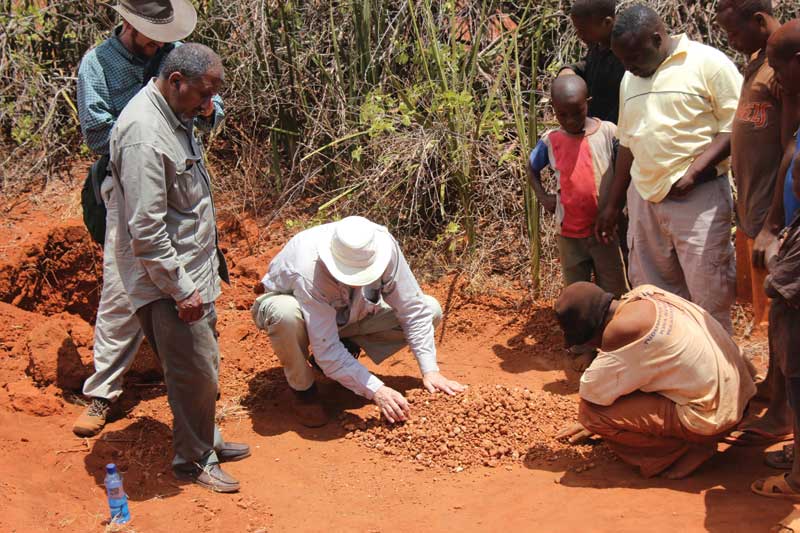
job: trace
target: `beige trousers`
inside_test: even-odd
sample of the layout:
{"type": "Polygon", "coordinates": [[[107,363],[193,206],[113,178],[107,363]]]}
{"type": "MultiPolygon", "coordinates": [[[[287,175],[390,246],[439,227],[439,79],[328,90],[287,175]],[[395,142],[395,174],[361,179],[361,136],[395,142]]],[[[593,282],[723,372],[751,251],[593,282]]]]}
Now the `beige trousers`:
{"type": "MultiPolygon", "coordinates": [[[[305,324],[298,301],[291,295],[276,293],[268,293],[258,297],[251,309],[253,319],[258,328],[267,331],[274,351],[281,362],[288,383],[293,390],[307,390],[314,382],[313,370],[308,362],[309,354],[309,341],[305,324]]],[[[393,309],[384,303],[382,310],[358,322],[339,328],[339,337],[349,339],[358,344],[373,362],[380,363],[407,345],[406,338],[393,309]]],[[[442,309],[437,300],[431,296],[423,295],[424,301],[433,314],[434,328],[441,321],[442,309]]]]}
{"type": "Polygon", "coordinates": [[[733,203],[729,181],[725,176],[699,185],[684,199],[666,199],[656,204],[643,199],[634,186],[630,187],[628,193],[629,225],[628,239],[630,268],[629,275],[632,287],[651,284],[689,300],[708,311],[728,332],[732,334],[731,307],[734,302],[736,285],[735,256],[731,235],[733,203]]]}

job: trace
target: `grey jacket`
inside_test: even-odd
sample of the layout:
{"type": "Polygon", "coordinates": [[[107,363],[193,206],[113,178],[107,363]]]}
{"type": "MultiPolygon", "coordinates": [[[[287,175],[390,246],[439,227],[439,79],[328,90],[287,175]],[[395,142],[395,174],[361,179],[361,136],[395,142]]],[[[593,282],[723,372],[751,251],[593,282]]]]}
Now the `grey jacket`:
{"type": "Polygon", "coordinates": [[[116,259],[123,284],[135,309],[156,300],[168,298],[177,301],[187,298],[197,289],[205,303],[215,302],[220,293],[220,278],[228,282],[227,266],[219,249],[210,179],[202,157],[202,152],[194,136],[191,122],[182,122],[173,112],[152,79],[125,107],[112,131],[110,140],[111,170],[120,207],[116,259]]]}

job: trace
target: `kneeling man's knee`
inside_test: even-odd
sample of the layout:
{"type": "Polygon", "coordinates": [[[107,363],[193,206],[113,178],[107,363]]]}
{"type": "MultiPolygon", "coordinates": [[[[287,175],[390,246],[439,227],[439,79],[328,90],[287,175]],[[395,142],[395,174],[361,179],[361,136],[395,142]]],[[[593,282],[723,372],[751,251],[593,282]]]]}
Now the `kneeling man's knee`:
{"type": "Polygon", "coordinates": [[[441,306],[435,297],[427,295],[423,295],[423,297],[425,304],[431,311],[432,315],[432,319],[434,326],[438,326],[442,319],[443,312],[441,306]]]}
{"type": "Polygon", "coordinates": [[[273,294],[260,297],[256,300],[251,310],[251,314],[258,328],[272,332],[276,329],[293,328],[301,325],[304,327],[301,310],[298,301],[291,295],[273,294]]]}

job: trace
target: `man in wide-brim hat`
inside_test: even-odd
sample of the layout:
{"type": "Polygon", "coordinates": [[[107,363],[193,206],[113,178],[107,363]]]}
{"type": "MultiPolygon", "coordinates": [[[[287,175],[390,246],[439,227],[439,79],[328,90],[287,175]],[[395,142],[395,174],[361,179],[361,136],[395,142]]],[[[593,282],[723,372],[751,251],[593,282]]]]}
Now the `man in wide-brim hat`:
{"type": "Polygon", "coordinates": [[[311,427],[324,425],[328,419],[317,390],[312,365],[317,366],[325,375],[358,394],[374,401],[389,422],[405,421],[410,413],[409,404],[402,394],[388,386],[357,360],[361,349],[377,365],[407,345],[418,362],[424,385],[431,393],[439,391],[450,394],[463,391],[465,386],[446,378],[439,372],[433,330],[441,318],[442,310],[435,298],[423,294],[395,240],[386,229],[362,217],[355,216],[305,230],[293,237],[272,261],[266,274],[255,289],[259,295],[251,310],[256,325],[267,332],[274,350],[281,363],[290,388],[294,391],[292,410],[302,424],[311,427]]]}
{"type": "MultiPolygon", "coordinates": [[[[92,176],[98,195],[103,199],[106,209],[103,270],[103,285],[95,328],[94,357],[95,372],[84,384],[83,391],[90,403],[74,424],[73,431],[84,438],[99,433],[105,425],[110,407],[121,395],[123,377],[132,364],[143,338],[143,334],[123,287],[113,253],[116,240],[117,206],[107,165],[110,133],[120,114],[131,99],[157,74],[162,61],[167,54],[195,29],[198,14],[188,0],[119,0],[118,4],[109,6],[119,14],[122,21],[109,38],[88,52],[81,61],[78,75],[77,102],[81,127],[86,145],[101,159],[92,166],[92,176]]],[[[195,122],[197,126],[211,128],[223,119],[222,101],[217,95],[195,122]]]]}

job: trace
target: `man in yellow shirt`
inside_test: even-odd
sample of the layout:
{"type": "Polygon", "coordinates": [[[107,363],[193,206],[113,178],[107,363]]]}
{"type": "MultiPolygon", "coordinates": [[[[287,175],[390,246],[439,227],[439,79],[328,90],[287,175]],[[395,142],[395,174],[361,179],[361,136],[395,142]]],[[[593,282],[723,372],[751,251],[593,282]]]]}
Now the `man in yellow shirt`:
{"type": "Polygon", "coordinates": [[[629,213],[630,279],[633,286],[652,284],[692,301],[707,310],[728,332],[732,331],[730,308],[735,298],[735,259],[730,237],[732,217],[732,194],[728,178],[731,131],[743,79],[733,63],[718,50],[690,40],[684,35],[670,37],[660,17],[650,7],[635,5],[617,16],[612,35],[612,49],[627,69],[620,90],[620,115],[618,129],[620,148],[609,199],[601,209],[595,228],[597,238],[604,242],[611,237],[626,191],[629,213]]]}

